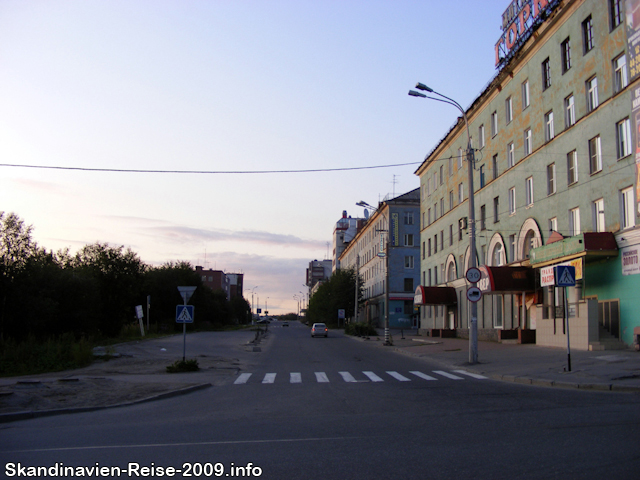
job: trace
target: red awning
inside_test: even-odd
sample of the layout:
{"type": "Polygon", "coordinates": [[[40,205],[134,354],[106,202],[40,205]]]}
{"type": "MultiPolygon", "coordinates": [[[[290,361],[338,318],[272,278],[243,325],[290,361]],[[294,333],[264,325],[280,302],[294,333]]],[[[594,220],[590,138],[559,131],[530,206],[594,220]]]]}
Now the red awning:
{"type": "Polygon", "coordinates": [[[499,294],[504,293],[510,293],[535,292],[536,288],[535,277],[535,270],[531,268],[518,266],[514,267],[504,266],[499,267],[493,266],[480,266],[481,278],[477,284],[483,293],[488,294],[495,293],[499,294]]]}
{"type": "Polygon", "coordinates": [[[452,305],[457,303],[457,298],[455,290],[453,287],[432,287],[418,286],[415,293],[414,300],[414,305],[452,305]]]}

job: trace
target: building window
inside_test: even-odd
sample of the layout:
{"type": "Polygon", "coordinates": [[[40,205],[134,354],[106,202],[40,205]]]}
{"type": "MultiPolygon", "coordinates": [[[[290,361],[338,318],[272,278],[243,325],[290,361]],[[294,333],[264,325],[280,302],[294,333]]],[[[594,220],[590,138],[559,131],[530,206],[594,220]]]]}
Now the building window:
{"type": "Polygon", "coordinates": [[[434,253],[435,255],[438,251],[438,238],[437,233],[433,238],[433,243],[434,253]]]}
{"type": "Polygon", "coordinates": [[[547,166],[547,194],[550,195],[557,193],[556,192],[555,167],[555,163],[553,163],[547,166]]]}
{"type": "Polygon", "coordinates": [[[458,203],[461,204],[464,200],[464,190],[463,183],[460,183],[458,187],[458,203]]]}
{"type": "Polygon", "coordinates": [[[554,137],[554,122],[553,111],[549,111],[551,112],[546,113],[544,117],[545,123],[545,141],[547,142],[553,139],[554,137]]]}
{"type": "Polygon", "coordinates": [[[515,163],[514,149],[514,145],[512,141],[511,143],[508,144],[507,148],[508,168],[513,167],[515,163]]]}
{"type": "Polygon", "coordinates": [[[524,155],[526,156],[531,154],[532,152],[532,132],[530,128],[529,128],[524,131],[524,155]]]}
{"type": "Polygon", "coordinates": [[[516,234],[509,235],[509,257],[513,263],[514,260],[515,262],[516,254],[515,256],[516,250],[516,236],[516,234]]]}
{"type": "Polygon", "coordinates": [[[449,246],[452,246],[453,244],[453,226],[454,225],[450,224],[449,229],[449,246]]]}
{"type": "Polygon", "coordinates": [[[558,228],[557,223],[557,217],[554,217],[548,220],[549,230],[550,231],[557,231],[558,228]]]}
{"type": "Polygon", "coordinates": [[[414,245],[414,238],[413,234],[405,234],[404,237],[404,246],[413,247],[414,245]]]}
{"type": "Polygon", "coordinates": [[[440,233],[440,250],[443,250],[444,248],[444,230],[441,230],[440,233]]]}
{"type": "Polygon", "coordinates": [[[431,208],[429,208],[428,211],[428,225],[430,225],[432,223],[431,218],[431,208]]]}
{"type": "Polygon", "coordinates": [[[414,267],[414,257],[412,256],[405,256],[405,269],[413,269],[414,267]]]}
{"type": "Polygon", "coordinates": [[[624,53],[614,59],[613,62],[614,89],[614,93],[617,93],[624,89],[628,84],[628,79],[626,61],[626,57],[624,53]]]}
{"type": "MultiPolygon", "coordinates": [[[[414,283],[413,278],[404,278],[404,291],[407,292],[413,292],[414,290],[414,283]]],[[[406,310],[405,313],[407,313],[406,310]]]]}
{"type": "Polygon", "coordinates": [[[496,153],[492,158],[492,162],[493,178],[494,180],[498,178],[498,156],[496,153]]]}
{"type": "Polygon", "coordinates": [[[498,130],[498,122],[497,111],[494,111],[491,115],[491,133],[492,137],[496,137],[498,130]]]}
{"type": "Polygon", "coordinates": [[[621,6],[622,0],[609,0],[609,4],[610,20],[611,30],[615,29],[618,26],[622,23],[622,11],[621,6]]]}
{"type": "Polygon", "coordinates": [[[480,230],[486,230],[486,207],[487,206],[483,205],[480,208],[480,230]]]}
{"type": "Polygon", "coordinates": [[[463,161],[463,150],[464,149],[460,148],[458,149],[457,166],[459,171],[462,167],[463,161]]]}
{"type": "Polygon", "coordinates": [[[596,109],[599,105],[598,100],[597,77],[593,77],[586,82],[586,87],[585,89],[587,93],[587,111],[590,112],[596,109]]]}
{"type": "Polygon", "coordinates": [[[577,153],[574,149],[573,151],[567,154],[567,174],[568,172],[567,181],[567,185],[572,185],[578,181],[578,172],[577,153]]]}
{"type": "Polygon", "coordinates": [[[595,232],[605,232],[604,204],[604,200],[601,198],[593,202],[592,206],[593,214],[593,228],[595,232]]]}
{"type": "Polygon", "coordinates": [[[621,223],[622,229],[627,229],[635,226],[635,214],[634,203],[635,205],[633,187],[629,187],[621,190],[621,218],[622,222],[621,223]]]}
{"type": "Polygon", "coordinates": [[[589,152],[590,170],[590,174],[599,173],[602,169],[602,164],[601,145],[600,136],[597,136],[589,140],[589,152]]]}
{"type": "Polygon", "coordinates": [[[522,83],[522,110],[526,109],[529,106],[530,102],[529,82],[527,79],[526,81],[522,83]]]}
{"type": "Polygon", "coordinates": [[[422,259],[424,260],[426,256],[426,243],[424,242],[422,242],[422,259]]]}
{"type": "Polygon", "coordinates": [[[571,57],[570,40],[568,36],[561,44],[561,54],[562,70],[562,74],[566,73],[571,67],[571,57]]]}
{"type": "Polygon", "coordinates": [[[450,157],[449,160],[448,165],[449,163],[449,176],[452,176],[454,172],[453,169],[453,158],[450,157]]]}
{"type": "Polygon", "coordinates": [[[480,188],[483,188],[485,185],[485,164],[481,165],[479,170],[480,184],[480,188]]]}
{"type": "Polygon", "coordinates": [[[621,121],[616,124],[616,133],[617,151],[618,159],[624,158],[632,153],[631,140],[631,130],[629,117],[621,121]]]}
{"type": "Polygon", "coordinates": [[[580,215],[579,208],[575,208],[570,210],[569,211],[569,235],[572,236],[578,235],[581,233],[580,226],[580,215]]]}
{"type": "Polygon", "coordinates": [[[551,86],[550,66],[550,62],[549,58],[548,58],[543,61],[541,65],[542,69],[542,87],[543,91],[547,89],[551,86]]]}
{"type": "Polygon", "coordinates": [[[506,124],[508,124],[513,120],[512,99],[511,97],[508,97],[505,102],[505,110],[506,124]]]}
{"type": "Polygon", "coordinates": [[[414,223],[414,213],[412,212],[404,212],[404,224],[407,225],[413,225],[414,223]]]}
{"type": "Polygon", "coordinates": [[[499,219],[499,197],[494,197],[493,202],[493,207],[494,223],[498,223],[499,219]]]}
{"type": "Polygon", "coordinates": [[[516,213],[516,204],[515,187],[513,187],[509,189],[509,214],[512,215],[516,213]]]}
{"type": "Polygon", "coordinates": [[[439,171],[439,179],[440,185],[443,185],[444,183],[444,165],[441,165],[439,171]]]}
{"type": "Polygon", "coordinates": [[[445,213],[444,197],[440,199],[440,213],[442,217],[445,213]]]}
{"type": "Polygon", "coordinates": [[[427,247],[428,245],[427,251],[428,257],[430,257],[432,253],[432,248],[431,244],[432,242],[430,238],[429,238],[427,242],[427,247]]]}
{"type": "Polygon", "coordinates": [[[479,130],[479,144],[478,148],[481,149],[485,146],[485,132],[484,125],[480,125],[479,130]]]}
{"type": "Polygon", "coordinates": [[[592,50],[594,46],[593,21],[591,14],[582,22],[583,49],[583,53],[585,54],[592,50]]]}
{"type": "Polygon", "coordinates": [[[574,98],[573,94],[565,98],[564,104],[565,106],[565,128],[569,128],[570,126],[574,125],[576,120],[575,113],[575,107],[574,98]]]}
{"type": "Polygon", "coordinates": [[[449,194],[449,210],[452,210],[454,207],[454,195],[453,191],[450,191],[449,194]]]}
{"type": "Polygon", "coordinates": [[[533,177],[528,177],[525,181],[526,203],[527,207],[533,205],[534,201],[533,194],[533,177]]]}

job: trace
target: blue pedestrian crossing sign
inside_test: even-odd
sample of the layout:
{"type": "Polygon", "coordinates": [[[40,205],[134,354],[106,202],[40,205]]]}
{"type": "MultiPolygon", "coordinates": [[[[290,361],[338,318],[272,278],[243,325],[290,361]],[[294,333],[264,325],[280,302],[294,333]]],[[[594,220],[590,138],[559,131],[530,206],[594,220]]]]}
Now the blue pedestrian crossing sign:
{"type": "Polygon", "coordinates": [[[563,265],[554,267],[555,273],[556,286],[560,287],[564,287],[575,286],[575,266],[563,265]]]}
{"type": "Polygon", "coordinates": [[[176,310],[176,323],[193,323],[194,319],[194,305],[177,305],[176,310]]]}

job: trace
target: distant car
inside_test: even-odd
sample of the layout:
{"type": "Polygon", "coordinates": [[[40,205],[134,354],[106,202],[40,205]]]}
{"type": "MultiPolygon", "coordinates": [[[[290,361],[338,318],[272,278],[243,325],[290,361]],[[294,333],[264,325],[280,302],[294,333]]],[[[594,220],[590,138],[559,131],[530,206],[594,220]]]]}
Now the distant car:
{"type": "Polygon", "coordinates": [[[288,321],[284,321],[282,324],[282,327],[288,327],[289,325],[288,321]]]}
{"type": "Polygon", "coordinates": [[[320,336],[328,337],[328,329],[324,323],[314,323],[311,329],[311,337],[320,336]]]}

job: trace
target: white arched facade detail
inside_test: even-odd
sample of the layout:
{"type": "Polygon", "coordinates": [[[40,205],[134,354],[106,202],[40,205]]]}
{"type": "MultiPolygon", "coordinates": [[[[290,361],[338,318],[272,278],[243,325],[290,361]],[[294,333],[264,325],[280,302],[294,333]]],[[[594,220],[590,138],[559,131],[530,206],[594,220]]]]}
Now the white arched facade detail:
{"type": "Polygon", "coordinates": [[[507,264],[506,251],[503,239],[501,233],[495,233],[490,240],[489,245],[487,251],[487,258],[485,262],[487,266],[501,266],[507,264]],[[500,260],[497,260],[496,254],[500,254],[499,255],[500,260]]]}
{"type": "MultiPolygon", "coordinates": [[[[464,258],[464,267],[460,274],[461,277],[464,277],[466,273],[470,266],[470,247],[468,246],[465,251],[464,258]]],[[[476,266],[479,266],[480,264],[478,257],[478,252],[476,249],[476,266]]]]}
{"type": "Polygon", "coordinates": [[[458,278],[459,276],[456,266],[456,260],[454,254],[449,254],[446,260],[445,267],[445,282],[449,282],[454,280],[458,278]]]}
{"type": "Polygon", "coordinates": [[[529,217],[523,224],[518,235],[517,248],[517,258],[519,261],[526,260],[529,256],[529,252],[531,248],[542,246],[542,238],[539,227],[535,219],[529,217]]]}

